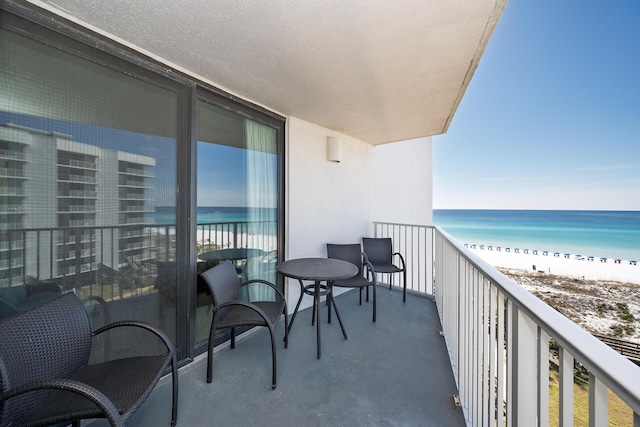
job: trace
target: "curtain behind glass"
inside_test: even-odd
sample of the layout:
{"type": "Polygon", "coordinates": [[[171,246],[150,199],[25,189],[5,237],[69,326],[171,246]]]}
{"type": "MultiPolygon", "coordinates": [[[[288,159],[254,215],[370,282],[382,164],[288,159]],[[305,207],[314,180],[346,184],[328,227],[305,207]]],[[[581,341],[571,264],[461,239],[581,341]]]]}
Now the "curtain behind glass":
{"type": "MultiPolygon", "coordinates": [[[[248,232],[252,247],[259,249],[264,253],[261,257],[248,260],[247,266],[248,278],[259,278],[276,283],[277,237],[276,215],[277,201],[277,155],[273,154],[276,150],[276,130],[268,126],[246,119],[245,124],[247,151],[247,192],[248,232]]],[[[273,291],[260,287],[255,287],[250,290],[250,299],[261,299],[274,298],[273,291]]]]}

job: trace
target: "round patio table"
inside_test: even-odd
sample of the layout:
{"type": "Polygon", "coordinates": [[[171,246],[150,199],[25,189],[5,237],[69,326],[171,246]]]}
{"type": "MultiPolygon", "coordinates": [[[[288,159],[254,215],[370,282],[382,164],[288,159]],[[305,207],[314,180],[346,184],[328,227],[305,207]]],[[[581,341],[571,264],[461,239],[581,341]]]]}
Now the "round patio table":
{"type": "Polygon", "coordinates": [[[277,269],[279,273],[286,277],[298,279],[301,289],[300,295],[294,312],[288,326],[290,331],[301,303],[304,294],[313,296],[314,300],[314,307],[315,320],[317,331],[317,358],[320,359],[321,355],[321,341],[320,312],[319,305],[321,296],[326,296],[329,305],[328,320],[330,324],[331,318],[331,303],[335,310],[344,338],[348,338],[332,293],[332,282],[336,280],[341,280],[353,277],[358,273],[358,268],[354,265],[348,262],[342,260],[326,258],[301,258],[286,261],[278,265],[277,269]],[[308,285],[304,285],[302,280],[310,280],[315,283],[308,285]],[[327,282],[323,285],[321,282],[327,282]]]}

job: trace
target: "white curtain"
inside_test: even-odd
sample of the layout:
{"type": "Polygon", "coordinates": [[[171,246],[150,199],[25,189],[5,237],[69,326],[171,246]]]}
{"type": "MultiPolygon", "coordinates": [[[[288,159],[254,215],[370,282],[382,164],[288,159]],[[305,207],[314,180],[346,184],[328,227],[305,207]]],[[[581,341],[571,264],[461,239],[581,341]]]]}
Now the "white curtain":
{"type": "MultiPolygon", "coordinates": [[[[251,120],[245,119],[245,135],[247,150],[247,192],[248,240],[251,248],[261,249],[263,255],[249,258],[246,265],[247,279],[259,278],[275,283],[276,277],[275,251],[277,251],[276,226],[277,190],[277,157],[276,130],[270,127],[251,120]]],[[[275,297],[274,293],[263,286],[257,286],[249,290],[249,297],[262,299],[275,297]]]]}

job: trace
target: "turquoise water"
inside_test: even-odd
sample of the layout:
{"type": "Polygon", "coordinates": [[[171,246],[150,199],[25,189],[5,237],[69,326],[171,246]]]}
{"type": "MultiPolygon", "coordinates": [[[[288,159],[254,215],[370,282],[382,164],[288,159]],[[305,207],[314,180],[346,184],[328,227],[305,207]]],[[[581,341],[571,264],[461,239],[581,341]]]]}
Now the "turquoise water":
{"type": "Polygon", "coordinates": [[[579,211],[523,210],[433,210],[434,225],[439,226],[462,243],[525,248],[600,257],[640,260],[640,211],[579,211]]]}
{"type": "MultiPolygon", "coordinates": [[[[276,209],[270,208],[225,207],[197,207],[197,224],[239,222],[245,222],[249,217],[256,218],[260,218],[266,221],[276,221],[276,209]]],[[[150,215],[150,220],[157,224],[175,224],[175,208],[157,207],[155,213],[150,215]]]]}

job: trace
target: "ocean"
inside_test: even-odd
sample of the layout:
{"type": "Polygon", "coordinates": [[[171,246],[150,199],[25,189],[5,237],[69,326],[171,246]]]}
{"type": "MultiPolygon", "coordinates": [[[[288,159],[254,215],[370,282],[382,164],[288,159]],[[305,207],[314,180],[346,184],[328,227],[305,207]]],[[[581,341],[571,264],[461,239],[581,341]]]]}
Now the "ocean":
{"type": "Polygon", "coordinates": [[[438,209],[433,212],[434,225],[438,226],[462,243],[508,247],[543,251],[578,254],[597,257],[618,258],[628,260],[640,260],[640,212],[636,211],[518,210],[444,210],[438,209]]]}
{"type": "MultiPolygon", "coordinates": [[[[267,221],[276,221],[276,209],[272,208],[258,208],[236,207],[197,207],[197,224],[241,222],[247,221],[249,217],[258,218],[267,221]]],[[[175,207],[157,207],[154,213],[149,214],[149,220],[156,224],[175,224],[175,207]]]]}
{"type": "MultiPolygon", "coordinates": [[[[435,209],[433,213],[434,225],[439,226],[462,243],[508,247],[544,251],[577,254],[614,259],[640,260],[640,211],[514,210],[451,210],[435,209]]],[[[246,221],[249,215],[248,208],[236,207],[198,207],[197,220],[199,224],[219,222],[239,222],[246,221]]],[[[157,224],[168,224],[175,223],[175,208],[158,208],[152,220],[157,224]]],[[[275,220],[276,209],[264,209],[260,214],[264,218],[275,220]]]]}

